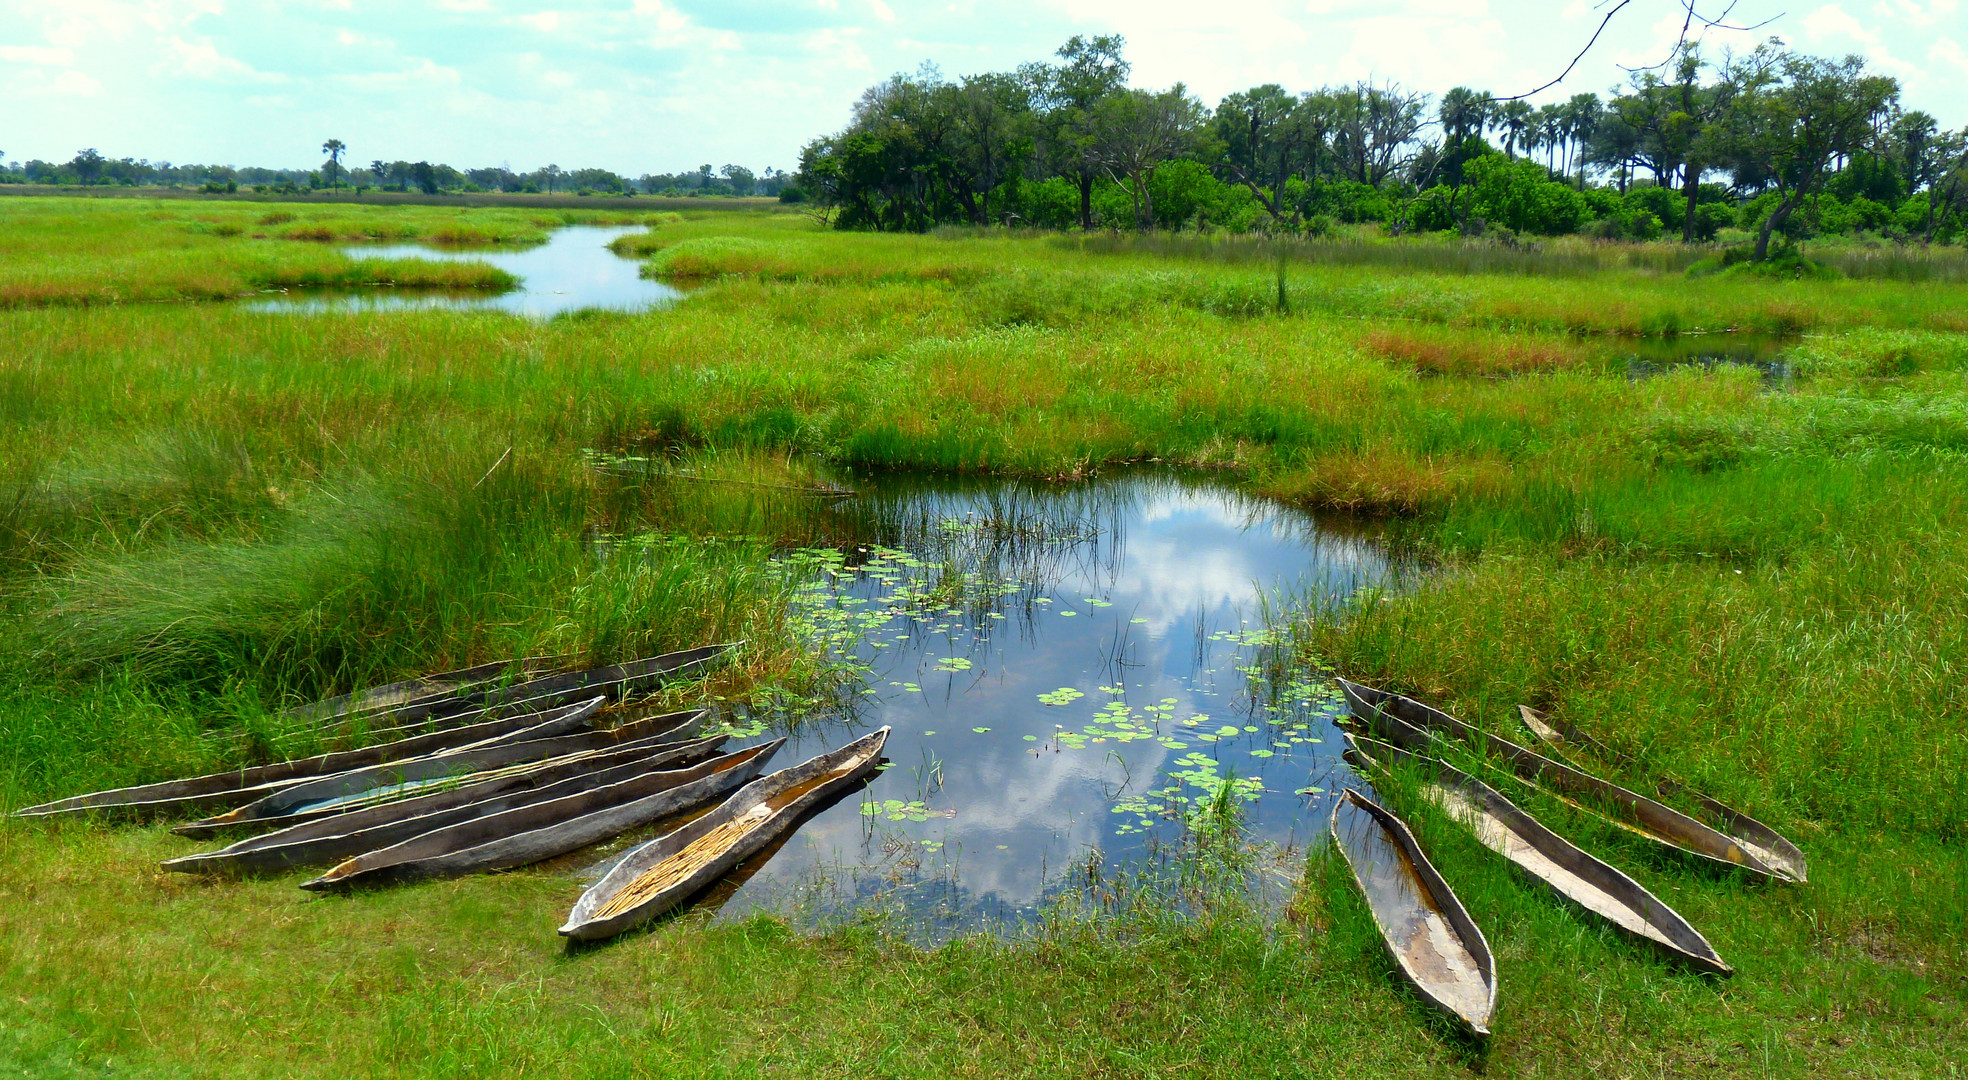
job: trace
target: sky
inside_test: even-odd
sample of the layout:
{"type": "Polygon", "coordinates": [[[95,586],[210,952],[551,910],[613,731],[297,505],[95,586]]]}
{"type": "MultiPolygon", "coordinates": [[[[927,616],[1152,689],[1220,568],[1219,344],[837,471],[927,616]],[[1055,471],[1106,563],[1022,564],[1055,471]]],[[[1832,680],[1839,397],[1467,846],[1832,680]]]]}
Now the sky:
{"type": "MultiPolygon", "coordinates": [[[[1136,86],[1160,88],[1179,81],[1212,106],[1227,93],[1272,81],[1297,91],[1335,82],[1391,80],[1436,94],[1460,83],[1502,94],[1524,93],[1558,75],[1616,0],[1244,0],[1235,4],[1164,0],[953,0],[603,0],[549,4],[504,0],[0,0],[0,153],[8,160],[66,160],[86,146],[111,156],[183,163],[315,167],[325,138],[341,138],[351,161],[425,159],[466,167],[602,166],[630,176],[728,164],[793,169],[801,145],[844,124],[860,91],[891,74],[931,63],[951,77],[1045,59],[1072,34],[1124,34],[1136,86]]],[[[1856,52],[1903,83],[1906,107],[1928,109],[1948,128],[1968,124],[1968,10],[1957,0],[1737,0],[1731,21],[1770,24],[1749,32],[1708,31],[1709,51],[1744,50],[1773,34],[1801,51],[1837,56],[1856,52]]],[[[1659,63],[1681,30],[1681,0],[1632,0],[1568,79],[1533,102],[1607,89],[1626,78],[1620,66],[1659,63]]]]}

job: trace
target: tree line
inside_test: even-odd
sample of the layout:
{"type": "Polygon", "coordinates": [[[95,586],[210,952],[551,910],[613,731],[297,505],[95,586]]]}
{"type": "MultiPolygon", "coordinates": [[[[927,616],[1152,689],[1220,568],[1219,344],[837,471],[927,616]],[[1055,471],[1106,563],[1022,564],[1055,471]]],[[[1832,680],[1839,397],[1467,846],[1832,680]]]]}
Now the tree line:
{"type": "Polygon", "coordinates": [[[265,193],[297,193],[322,190],[420,191],[428,194],[488,192],[614,195],[781,197],[792,185],[791,175],[770,167],[758,172],[734,163],[715,169],[707,163],[695,171],[644,175],[633,179],[599,167],[564,170],[552,164],[524,173],[501,167],[460,169],[441,163],[373,160],[366,166],[343,164],[347,149],[340,139],[328,139],[321,148],[327,157],[318,169],[293,169],[187,164],[107,157],[92,147],[63,162],[32,160],[10,164],[0,161],[0,184],[193,188],[213,192],[253,190],[265,193]]]}
{"type": "Polygon", "coordinates": [[[1714,240],[1725,227],[1749,230],[1758,260],[1779,243],[1819,233],[1860,233],[1945,242],[1961,238],[1968,218],[1968,126],[1950,132],[1928,113],[1902,109],[1898,82],[1870,71],[1859,56],[1835,60],[1800,54],[1772,41],[1744,54],[1710,58],[1689,44],[1658,69],[1639,71],[1606,98],[1588,93],[1537,106],[1461,86],[1437,97],[1390,82],[1362,82],[1295,93],[1272,83],[1233,93],[1210,109],[1179,83],[1163,91],[1131,87],[1122,37],[1075,37],[1046,62],[951,80],[931,66],[878,83],[860,96],[847,127],[806,145],[794,181],[832,225],[852,229],[919,231],[945,224],[1020,225],[1053,228],[1212,229],[1323,233],[1339,222],[1379,222],[1390,232],[1503,229],[1536,234],[1584,233],[1610,239],[1714,240]]]}

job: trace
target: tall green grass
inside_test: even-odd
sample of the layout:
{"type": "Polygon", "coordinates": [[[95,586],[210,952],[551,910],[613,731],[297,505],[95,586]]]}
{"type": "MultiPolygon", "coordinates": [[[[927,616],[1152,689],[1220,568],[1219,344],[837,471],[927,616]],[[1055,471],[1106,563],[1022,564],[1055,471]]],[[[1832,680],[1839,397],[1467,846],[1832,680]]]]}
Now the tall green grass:
{"type": "MultiPolygon", "coordinates": [[[[803,488],[896,467],[1065,479],[1125,461],[1207,466],[1253,492],[1390,514],[1389,531],[1433,569],[1404,591],[1297,617],[1281,663],[1334,665],[1510,733],[1518,701],[1549,708],[1785,830],[1812,858],[1810,886],[1776,890],[1699,872],[1534,800],[1535,810],[1635,874],[1707,933],[1742,975],[1724,988],[1673,972],[1523,883],[1452,823],[1403,804],[1497,949],[1505,987],[1497,1043],[1485,1059],[1441,1037],[1391,979],[1377,936],[1309,819],[1304,884],[1281,924],[1231,906],[1189,919],[1126,904],[1113,920],[1062,918],[1035,943],[969,941],[921,954],[873,924],[802,941],[771,920],[709,930],[688,919],[583,957],[563,956],[548,930],[572,896],[566,866],[316,903],[281,880],[201,884],[152,871],[182,846],[160,829],[0,824],[0,989],[15,1008],[0,1035],[0,1063],[25,1069],[313,1075],[550,1074],[1299,1075],[1313,1062],[1351,1074],[1941,1075],[1962,1056],[1963,694],[1968,334],[1957,284],[1690,279],[1658,268],[1609,267],[1578,276],[1294,260],[1280,312],[1274,264],[1182,249],[1085,250],[1025,236],[837,236],[791,216],[727,214],[663,222],[635,247],[706,275],[690,300],[662,312],[534,322],[488,311],[292,316],[214,305],[13,307],[0,319],[0,805],[220,767],[296,749],[262,736],[271,709],[361,684],[518,653],[575,651],[597,661],[745,636],[745,662],[670,704],[819,678],[783,626],[786,579],[766,563],[771,546],[910,533],[907,516],[820,510],[803,488]],[[1781,329],[1785,384],[1718,365],[1629,378],[1618,333],[1781,329]]],[[[147,258],[192,268],[228,243],[320,254],[320,246],[195,231],[181,218],[81,217],[71,257],[30,200],[0,200],[6,280],[58,277],[79,296],[124,289],[147,258]]]]}

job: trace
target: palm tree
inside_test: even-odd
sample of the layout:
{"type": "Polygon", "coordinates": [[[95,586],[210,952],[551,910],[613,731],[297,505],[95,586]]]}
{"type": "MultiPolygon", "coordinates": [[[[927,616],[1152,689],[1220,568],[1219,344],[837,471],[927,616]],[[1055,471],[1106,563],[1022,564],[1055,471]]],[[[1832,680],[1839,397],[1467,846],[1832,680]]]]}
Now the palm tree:
{"type": "Polygon", "coordinates": [[[1445,94],[1441,101],[1438,115],[1444,129],[1447,143],[1452,146],[1472,135],[1481,135],[1488,119],[1489,99],[1487,92],[1481,92],[1465,87],[1456,87],[1445,94]]]}
{"type": "Polygon", "coordinates": [[[1563,106],[1548,103],[1537,110],[1534,132],[1538,141],[1547,151],[1547,168],[1554,173],[1559,172],[1558,155],[1565,145],[1565,127],[1563,106]]]}
{"type": "Polygon", "coordinates": [[[1533,118],[1533,109],[1528,103],[1521,100],[1513,100],[1503,103],[1497,115],[1499,126],[1504,130],[1504,146],[1507,156],[1514,158],[1514,149],[1522,143],[1533,118]]]}
{"type": "Polygon", "coordinates": [[[1582,151],[1583,145],[1592,135],[1599,122],[1602,108],[1599,98],[1593,93],[1576,94],[1562,107],[1565,114],[1565,133],[1572,147],[1577,171],[1577,187],[1583,191],[1584,181],[1585,156],[1582,151]]]}
{"type": "Polygon", "coordinates": [[[340,160],[346,150],[346,146],[340,139],[330,138],[322,144],[322,152],[328,155],[328,168],[330,185],[331,189],[336,186],[340,160]]]}

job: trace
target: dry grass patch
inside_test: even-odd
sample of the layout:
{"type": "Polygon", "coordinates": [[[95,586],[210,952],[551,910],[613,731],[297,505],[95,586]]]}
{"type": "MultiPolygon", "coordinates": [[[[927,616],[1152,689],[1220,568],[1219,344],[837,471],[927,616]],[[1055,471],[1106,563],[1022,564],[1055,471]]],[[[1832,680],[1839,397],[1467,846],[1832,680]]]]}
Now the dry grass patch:
{"type": "Polygon", "coordinates": [[[1366,350],[1382,359],[1408,367],[1421,374],[1496,377],[1574,368],[1586,360],[1582,347],[1548,338],[1423,330],[1383,329],[1368,332],[1363,343],[1366,350]]]}

